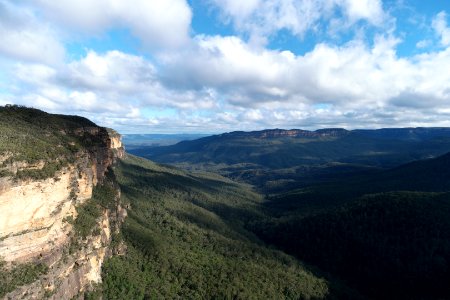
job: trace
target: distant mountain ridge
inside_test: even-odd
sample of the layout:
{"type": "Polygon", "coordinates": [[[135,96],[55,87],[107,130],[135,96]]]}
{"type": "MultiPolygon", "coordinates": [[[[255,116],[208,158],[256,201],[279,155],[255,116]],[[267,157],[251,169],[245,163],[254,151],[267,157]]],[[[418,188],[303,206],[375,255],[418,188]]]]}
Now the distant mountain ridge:
{"type": "Polygon", "coordinates": [[[143,147],[153,147],[166,146],[173,145],[181,141],[198,139],[204,137],[209,136],[209,134],[124,134],[122,140],[126,148],[129,150],[135,149],[143,147]]]}
{"type": "Polygon", "coordinates": [[[236,137],[243,138],[247,137],[254,138],[262,138],[260,139],[269,138],[292,137],[314,138],[331,136],[334,137],[344,136],[350,133],[348,130],[341,128],[329,128],[325,129],[320,129],[313,131],[298,129],[267,129],[259,131],[253,131],[249,132],[241,131],[236,131],[219,135],[219,136],[224,137],[236,137]]]}
{"type": "Polygon", "coordinates": [[[281,129],[277,128],[273,129],[267,129],[256,131],[235,131],[212,136],[222,137],[249,138],[279,138],[283,137],[306,138],[335,137],[340,137],[352,134],[357,134],[373,138],[394,139],[424,139],[438,137],[450,137],[450,127],[406,127],[404,128],[391,128],[369,129],[359,129],[349,130],[342,128],[326,128],[314,130],[294,129],[281,129]]]}
{"type": "Polygon", "coordinates": [[[249,132],[239,131],[210,136],[194,140],[180,142],[174,145],[157,147],[142,147],[129,150],[133,154],[164,163],[188,164],[203,164],[207,163],[220,164],[252,164],[272,169],[285,168],[302,165],[314,165],[335,162],[348,163],[389,168],[415,160],[435,157],[450,151],[450,128],[391,128],[371,130],[348,130],[340,128],[330,128],[311,131],[299,129],[271,129],[249,132]]]}
{"type": "Polygon", "coordinates": [[[370,129],[356,129],[352,131],[352,132],[375,138],[392,139],[427,139],[439,137],[450,137],[450,127],[411,127],[409,128],[392,128],[370,129]]]}

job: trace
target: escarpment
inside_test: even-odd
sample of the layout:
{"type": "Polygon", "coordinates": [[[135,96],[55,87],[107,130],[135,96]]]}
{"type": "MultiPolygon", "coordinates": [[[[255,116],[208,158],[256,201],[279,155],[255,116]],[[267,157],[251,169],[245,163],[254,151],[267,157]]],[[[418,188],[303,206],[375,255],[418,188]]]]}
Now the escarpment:
{"type": "Polygon", "coordinates": [[[88,289],[93,284],[101,281],[101,266],[104,259],[116,252],[121,252],[120,247],[111,245],[127,212],[120,204],[120,190],[114,179],[112,167],[117,159],[123,157],[124,153],[120,136],[117,132],[98,126],[83,118],[47,114],[40,111],[21,107],[0,108],[0,138],[0,267],[6,272],[27,264],[41,264],[47,270],[37,277],[34,282],[23,282],[0,290],[0,298],[14,299],[18,298],[33,299],[49,298],[58,299],[70,299],[88,289]]]}

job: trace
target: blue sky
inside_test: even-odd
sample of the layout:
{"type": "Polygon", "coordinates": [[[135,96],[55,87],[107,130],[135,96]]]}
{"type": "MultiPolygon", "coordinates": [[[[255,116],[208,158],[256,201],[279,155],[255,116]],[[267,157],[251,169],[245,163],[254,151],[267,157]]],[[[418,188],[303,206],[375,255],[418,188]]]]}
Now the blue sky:
{"type": "Polygon", "coordinates": [[[174,0],[156,1],[68,0],[60,1],[42,0],[16,1],[0,0],[0,105],[14,103],[36,107],[50,112],[83,115],[104,126],[112,127],[124,133],[208,133],[269,128],[299,128],[312,129],[328,127],[367,128],[416,126],[450,126],[450,2],[442,0],[302,0],[174,0]]]}

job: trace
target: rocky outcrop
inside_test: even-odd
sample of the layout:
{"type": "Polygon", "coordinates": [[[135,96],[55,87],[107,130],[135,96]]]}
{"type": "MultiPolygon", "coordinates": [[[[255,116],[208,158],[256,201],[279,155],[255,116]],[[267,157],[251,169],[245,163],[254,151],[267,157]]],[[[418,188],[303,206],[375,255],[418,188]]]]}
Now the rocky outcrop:
{"type": "Polygon", "coordinates": [[[109,147],[114,153],[114,157],[117,158],[123,158],[125,154],[125,151],[122,142],[122,138],[120,134],[114,130],[112,129],[107,129],[110,140],[109,138],[110,143],[109,147]]]}
{"type": "Polygon", "coordinates": [[[69,226],[64,225],[62,221],[64,217],[75,214],[75,207],[73,202],[70,198],[72,180],[72,176],[71,172],[67,171],[57,175],[58,177],[36,182],[22,182],[18,184],[9,183],[10,187],[0,195],[0,255],[7,261],[27,261],[50,252],[56,247],[66,243],[66,236],[70,230],[69,226]]]}
{"type": "MultiPolygon", "coordinates": [[[[18,298],[33,299],[49,298],[58,299],[69,299],[77,295],[93,283],[101,281],[101,266],[104,259],[112,254],[110,246],[113,233],[118,232],[120,224],[126,215],[126,211],[121,207],[118,186],[113,208],[103,208],[102,215],[98,220],[99,232],[82,240],[74,238],[73,225],[68,220],[77,218],[77,207],[92,197],[93,187],[105,180],[105,174],[118,158],[123,157],[124,151],[119,133],[100,127],[84,127],[65,133],[81,136],[87,141],[88,146],[76,153],[76,159],[55,173],[53,177],[40,180],[14,178],[14,174],[20,170],[36,168],[42,168],[45,162],[40,162],[30,165],[20,162],[11,162],[5,167],[13,175],[0,178],[0,258],[9,263],[42,262],[49,266],[49,272],[33,284],[22,287],[7,295],[6,298],[14,299],[18,298]]],[[[5,155],[2,160],[9,158],[5,155]]]]}
{"type": "Polygon", "coordinates": [[[84,292],[92,288],[93,284],[101,282],[101,267],[104,260],[114,254],[123,254],[123,246],[115,247],[111,246],[113,236],[118,233],[120,225],[126,216],[126,210],[121,207],[119,200],[121,195],[118,193],[116,197],[117,205],[114,210],[105,209],[97,225],[101,229],[99,233],[94,234],[84,239],[74,239],[73,235],[69,242],[62,247],[55,249],[52,254],[44,258],[40,258],[39,261],[44,261],[49,267],[49,271],[38,280],[31,284],[21,287],[6,295],[5,299],[72,299],[77,296],[81,297],[84,292]]]}

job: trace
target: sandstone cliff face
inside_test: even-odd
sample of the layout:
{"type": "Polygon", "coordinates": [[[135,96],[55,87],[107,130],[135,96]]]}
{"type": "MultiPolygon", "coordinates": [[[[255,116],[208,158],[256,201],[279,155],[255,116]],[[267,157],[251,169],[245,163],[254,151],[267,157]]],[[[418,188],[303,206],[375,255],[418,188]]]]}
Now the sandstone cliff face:
{"type": "MultiPolygon", "coordinates": [[[[101,229],[100,233],[89,236],[88,239],[75,241],[71,240],[65,245],[52,251],[52,254],[42,259],[49,267],[49,272],[38,280],[31,284],[23,286],[6,295],[5,299],[69,299],[78,298],[82,299],[83,292],[91,288],[93,284],[101,282],[101,267],[104,260],[114,254],[120,254],[121,249],[111,247],[112,235],[118,233],[119,226],[123,221],[126,216],[126,211],[119,205],[113,210],[105,210],[98,222],[101,229]]],[[[118,194],[116,199],[120,199],[120,194],[118,194]]]]}
{"type": "Polygon", "coordinates": [[[70,199],[72,176],[71,172],[68,171],[59,175],[58,177],[37,182],[26,182],[15,184],[9,182],[9,187],[0,196],[0,236],[2,240],[0,243],[0,255],[7,261],[23,261],[28,260],[49,252],[55,247],[57,247],[66,242],[66,235],[70,230],[69,226],[65,226],[61,220],[66,216],[75,213],[74,203],[70,199]]]}
{"type": "MultiPolygon", "coordinates": [[[[41,180],[16,180],[12,176],[0,178],[0,258],[10,263],[18,263],[39,261],[49,265],[50,272],[33,284],[20,288],[5,297],[13,299],[17,298],[36,299],[45,298],[69,299],[81,292],[91,283],[101,281],[101,266],[104,259],[111,254],[110,246],[112,233],[117,232],[120,224],[127,213],[120,205],[120,191],[117,191],[114,208],[104,209],[98,221],[101,229],[99,233],[80,241],[74,241],[72,224],[66,220],[76,218],[77,212],[76,207],[91,198],[94,186],[103,181],[107,170],[117,159],[122,157],[124,153],[119,134],[100,127],[84,127],[69,133],[90,138],[96,141],[76,154],[76,160],[55,173],[54,177],[41,180]],[[77,247],[73,250],[75,242],[77,247]]],[[[45,162],[29,165],[19,162],[12,162],[7,169],[13,174],[20,170],[30,168],[42,168],[45,162]]]]}

